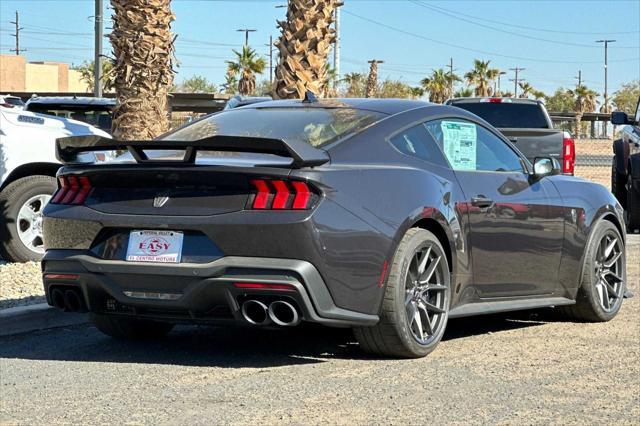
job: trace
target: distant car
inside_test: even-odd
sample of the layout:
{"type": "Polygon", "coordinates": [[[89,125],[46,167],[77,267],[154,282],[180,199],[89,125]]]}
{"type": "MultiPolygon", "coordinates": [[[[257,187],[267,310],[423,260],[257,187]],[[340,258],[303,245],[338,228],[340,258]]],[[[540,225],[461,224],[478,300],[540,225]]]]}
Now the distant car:
{"type": "Polygon", "coordinates": [[[362,349],[387,356],[420,357],[430,353],[442,338],[449,318],[541,307],[561,307],[568,317],[589,321],[609,321],[619,312],[625,289],[625,230],[620,205],[605,187],[554,171],[551,157],[538,157],[532,165],[503,135],[485,121],[463,109],[411,100],[375,99],[339,99],[270,101],[212,114],[152,141],[127,142],[91,137],[59,138],[56,148],[65,165],[58,173],[59,188],[44,212],[46,251],[43,261],[43,280],[48,303],[64,311],[87,311],[99,330],[116,338],[135,339],[165,336],[176,323],[293,327],[304,321],[338,327],[353,327],[362,349]],[[97,150],[126,148],[128,155],[105,164],[80,164],[78,157],[97,150]]]}
{"type": "Polygon", "coordinates": [[[21,262],[40,259],[44,252],[42,232],[42,214],[44,207],[57,187],[55,177],[60,164],[55,155],[55,138],[76,135],[94,135],[109,137],[107,133],[85,123],[68,119],[38,114],[15,108],[0,107],[0,257],[6,260],[21,262]]]}
{"type": "Polygon", "coordinates": [[[573,174],[575,165],[575,142],[569,133],[562,130],[555,129],[543,102],[536,100],[517,98],[495,97],[486,97],[484,98],[458,98],[450,99],[446,103],[466,110],[480,117],[495,127],[513,143],[527,158],[532,163],[536,157],[550,157],[558,162],[558,168],[565,174],[573,174]]]}
{"type": "Polygon", "coordinates": [[[225,105],[224,110],[227,110],[237,108],[244,106],[262,102],[270,101],[273,99],[270,97],[249,97],[237,95],[230,99],[229,99],[225,105]]]}
{"type": "Polygon", "coordinates": [[[79,97],[75,96],[55,97],[44,97],[34,96],[25,103],[25,109],[29,111],[71,119],[87,123],[109,133],[111,132],[113,111],[116,104],[116,100],[112,98],[79,97]]]}
{"type": "Polygon", "coordinates": [[[0,105],[1,107],[10,108],[14,108],[23,109],[25,104],[24,103],[20,97],[9,95],[0,95],[0,105]]]}
{"type": "Polygon", "coordinates": [[[620,132],[621,138],[614,141],[613,146],[614,155],[612,163],[611,188],[613,193],[625,209],[625,216],[628,230],[640,229],[640,100],[639,98],[634,117],[629,117],[623,112],[613,112],[611,118],[612,125],[625,125],[620,132]]]}

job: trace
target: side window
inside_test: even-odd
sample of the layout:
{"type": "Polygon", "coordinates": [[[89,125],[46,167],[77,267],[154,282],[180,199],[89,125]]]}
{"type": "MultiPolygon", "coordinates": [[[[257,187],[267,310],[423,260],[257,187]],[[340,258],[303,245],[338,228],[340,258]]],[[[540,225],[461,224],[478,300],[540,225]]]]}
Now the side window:
{"type": "Polygon", "coordinates": [[[506,144],[498,137],[480,125],[461,119],[445,119],[432,121],[426,124],[427,129],[444,153],[451,166],[454,170],[507,172],[516,171],[523,171],[519,156],[506,144]]]}
{"type": "Polygon", "coordinates": [[[403,131],[390,138],[390,143],[403,154],[415,157],[444,167],[449,167],[441,151],[429,136],[426,129],[425,124],[420,124],[403,131]]]}

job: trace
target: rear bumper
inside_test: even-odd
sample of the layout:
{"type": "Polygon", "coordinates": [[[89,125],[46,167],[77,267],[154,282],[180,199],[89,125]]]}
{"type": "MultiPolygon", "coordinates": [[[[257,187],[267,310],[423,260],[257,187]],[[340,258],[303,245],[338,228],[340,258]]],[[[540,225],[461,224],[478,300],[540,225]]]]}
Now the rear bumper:
{"type": "Polygon", "coordinates": [[[175,322],[200,323],[222,323],[242,320],[239,303],[251,297],[292,299],[300,309],[304,320],[331,326],[344,327],[360,325],[372,325],[378,322],[378,316],[351,311],[336,306],[321,276],[312,264],[303,260],[228,256],[203,264],[155,264],[105,260],[96,257],[88,250],[47,250],[42,262],[45,292],[49,304],[53,304],[50,295],[51,286],[78,286],[89,311],[109,314],[151,318],[175,322]],[[277,283],[290,284],[296,291],[239,289],[233,285],[238,282],[247,283],[277,283]],[[171,299],[130,297],[125,292],[171,295],[171,299]],[[55,273],[59,278],[51,279],[46,277],[55,273]],[[71,280],[68,275],[78,275],[71,280]]]}

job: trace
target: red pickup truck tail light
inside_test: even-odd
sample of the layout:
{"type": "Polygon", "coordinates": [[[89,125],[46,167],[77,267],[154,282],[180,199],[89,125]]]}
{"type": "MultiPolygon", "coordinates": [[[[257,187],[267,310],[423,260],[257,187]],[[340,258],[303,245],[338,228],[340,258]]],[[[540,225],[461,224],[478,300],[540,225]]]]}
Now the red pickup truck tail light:
{"type": "Polygon", "coordinates": [[[575,143],[573,139],[567,135],[564,136],[563,143],[562,170],[563,174],[574,174],[575,162],[576,158],[575,143]]]}
{"type": "Polygon", "coordinates": [[[311,208],[317,195],[310,185],[302,181],[293,181],[262,179],[257,179],[249,181],[255,190],[249,201],[249,208],[255,210],[306,210],[311,208]]]}
{"type": "Polygon", "coordinates": [[[59,184],[59,188],[49,202],[53,204],[80,205],[84,203],[92,189],[92,184],[88,177],[84,176],[61,176],[58,178],[59,184]]]}

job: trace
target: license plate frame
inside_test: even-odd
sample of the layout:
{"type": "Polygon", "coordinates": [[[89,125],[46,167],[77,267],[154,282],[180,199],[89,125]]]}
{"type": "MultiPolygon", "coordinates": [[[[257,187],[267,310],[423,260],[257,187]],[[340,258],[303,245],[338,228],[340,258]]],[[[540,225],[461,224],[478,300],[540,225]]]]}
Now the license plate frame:
{"type": "Polygon", "coordinates": [[[180,263],[181,261],[184,238],[184,233],[179,231],[159,230],[131,230],[129,236],[129,240],[125,260],[129,262],[168,263],[180,263]]]}

